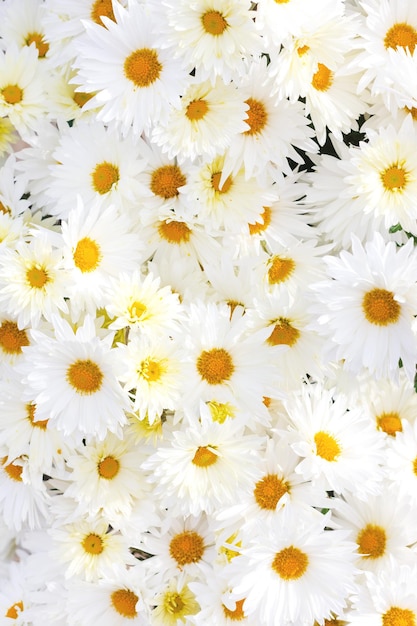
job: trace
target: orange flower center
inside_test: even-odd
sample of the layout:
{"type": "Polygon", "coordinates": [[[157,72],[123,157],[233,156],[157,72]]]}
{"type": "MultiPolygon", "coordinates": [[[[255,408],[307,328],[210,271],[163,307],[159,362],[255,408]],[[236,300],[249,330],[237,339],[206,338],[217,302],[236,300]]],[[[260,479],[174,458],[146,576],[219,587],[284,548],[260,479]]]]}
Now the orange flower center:
{"type": "Polygon", "coordinates": [[[224,348],[214,348],[207,351],[203,351],[197,359],[197,370],[203,380],[212,385],[222,384],[224,382],[230,379],[235,369],[231,355],[224,348]]]}
{"type": "Polygon", "coordinates": [[[137,87],[144,88],[148,87],[158,80],[159,77],[163,68],[162,64],[160,62],[156,51],[148,48],[142,48],[131,53],[126,59],[124,63],[124,71],[126,78],[132,82],[137,87]]]}
{"type": "Polygon", "coordinates": [[[367,524],[359,533],[356,540],[358,547],[358,552],[365,558],[375,559],[380,557],[385,553],[386,545],[386,535],[385,531],[382,527],[372,524],[367,524]]]}
{"type": "Polygon", "coordinates": [[[8,85],[1,90],[2,97],[7,104],[14,105],[20,103],[23,99],[23,90],[17,85],[8,85]]]}
{"type": "Polygon", "coordinates": [[[191,229],[183,222],[172,220],[174,221],[161,221],[158,226],[158,232],[161,237],[170,243],[180,245],[178,244],[186,243],[189,241],[191,233],[192,233],[191,229]]]}
{"type": "Polygon", "coordinates": [[[119,472],[120,464],[118,460],[112,456],[107,456],[99,462],[97,467],[99,475],[106,480],[110,480],[114,478],[119,472]]]}
{"type": "Polygon", "coordinates": [[[139,599],[139,598],[133,591],[126,589],[119,589],[111,593],[111,602],[113,607],[117,613],[126,618],[131,619],[137,616],[136,605],[139,599]]]}
{"type": "Polygon", "coordinates": [[[192,460],[193,464],[199,467],[208,467],[216,463],[218,459],[218,455],[213,452],[214,446],[209,445],[208,447],[206,446],[198,447],[197,451],[196,451],[192,460]]]}
{"type": "Polygon", "coordinates": [[[389,48],[396,49],[400,47],[408,50],[413,55],[415,47],[417,43],[417,31],[410,25],[404,22],[394,24],[387,32],[384,39],[384,44],[385,48],[389,48]]]}
{"type": "Polygon", "coordinates": [[[179,195],[178,188],[184,186],[186,183],[186,179],[180,168],[176,165],[166,165],[158,168],[152,173],[150,186],[153,193],[165,199],[173,198],[179,195]]]}
{"type": "Polygon", "coordinates": [[[79,359],[70,365],[67,371],[66,377],[69,384],[81,395],[90,395],[99,391],[102,385],[103,375],[98,365],[89,359],[83,360],[79,359]]]}
{"type": "Polygon", "coordinates": [[[254,496],[257,503],[260,508],[268,510],[275,510],[280,499],[287,493],[289,493],[289,485],[275,474],[268,474],[256,483],[254,491],[254,496]]]}
{"type": "Polygon", "coordinates": [[[247,112],[248,118],[244,121],[250,126],[249,130],[245,131],[243,135],[254,135],[259,134],[263,130],[267,123],[268,116],[264,104],[260,101],[252,98],[248,98],[245,102],[248,104],[249,108],[247,112]]]}
{"type": "Polygon", "coordinates": [[[204,552],[204,542],[202,537],[195,531],[185,531],[174,536],[171,541],[169,550],[171,556],[177,563],[180,568],[188,564],[200,561],[204,552]]]}
{"type": "Polygon", "coordinates": [[[342,451],[338,443],[334,437],[328,433],[322,431],[318,431],[314,436],[314,441],[316,445],[316,451],[317,455],[326,460],[330,462],[336,461],[342,451]]]}
{"type": "Polygon", "coordinates": [[[35,32],[33,32],[28,34],[25,40],[26,45],[29,46],[34,42],[38,52],[39,58],[44,58],[49,50],[49,44],[45,42],[44,38],[42,34],[35,32]]]}
{"type": "Polygon", "coordinates": [[[4,321],[0,327],[0,348],[7,354],[15,355],[22,353],[22,347],[29,346],[29,340],[25,330],[20,330],[15,322],[9,321],[4,321]]]}
{"type": "Polygon", "coordinates": [[[276,554],[272,563],[272,569],[284,580],[294,580],[298,579],[306,572],[309,562],[306,554],[294,546],[289,546],[276,554]]]}
{"type": "Polygon", "coordinates": [[[198,99],[193,101],[189,103],[186,109],[186,115],[190,121],[197,121],[203,118],[209,110],[208,105],[206,101],[202,99],[198,99]]]}
{"type": "Polygon", "coordinates": [[[365,294],[363,298],[362,307],[367,321],[378,326],[387,326],[397,322],[400,316],[401,311],[401,307],[395,299],[393,293],[384,289],[375,288],[365,294]]]}
{"type": "Polygon", "coordinates": [[[108,193],[118,182],[120,178],[119,169],[118,167],[108,162],[104,162],[97,165],[91,175],[92,181],[92,185],[95,191],[101,195],[108,193]]]}
{"type": "Polygon", "coordinates": [[[220,12],[215,10],[212,10],[207,12],[203,15],[201,19],[204,30],[209,34],[215,36],[221,35],[228,28],[228,23],[220,12]]]}
{"type": "Polygon", "coordinates": [[[312,85],[316,90],[321,91],[327,91],[333,83],[333,74],[328,67],[321,63],[318,63],[318,69],[313,76],[312,81],[312,85]]]}
{"type": "Polygon", "coordinates": [[[87,273],[95,270],[99,266],[102,256],[100,250],[100,248],[96,242],[88,237],[86,237],[79,240],[73,254],[74,265],[83,273],[87,273]]]}

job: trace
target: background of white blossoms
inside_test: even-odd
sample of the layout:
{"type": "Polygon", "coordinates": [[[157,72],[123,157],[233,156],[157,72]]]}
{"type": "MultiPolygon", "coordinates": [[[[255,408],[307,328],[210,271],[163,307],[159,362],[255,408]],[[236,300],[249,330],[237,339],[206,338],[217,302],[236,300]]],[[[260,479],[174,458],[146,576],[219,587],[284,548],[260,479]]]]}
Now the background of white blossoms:
{"type": "Polygon", "coordinates": [[[4,0],[0,4],[0,624],[89,626],[190,625],[314,626],[318,625],[417,626],[417,405],[414,385],[417,357],[417,252],[417,5],[411,0],[115,0],[4,0]]]}

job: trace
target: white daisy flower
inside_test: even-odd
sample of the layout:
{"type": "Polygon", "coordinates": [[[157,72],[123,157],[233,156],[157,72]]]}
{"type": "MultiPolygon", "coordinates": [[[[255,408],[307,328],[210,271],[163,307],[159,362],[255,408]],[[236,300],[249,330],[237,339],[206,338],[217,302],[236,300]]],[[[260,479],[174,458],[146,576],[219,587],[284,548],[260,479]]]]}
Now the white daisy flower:
{"type": "Polygon", "coordinates": [[[54,246],[55,238],[49,232],[45,231],[32,237],[30,241],[19,241],[13,249],[4,248],[0,254],[0,306],[3,312],[15,318],[19,327],[24,328],[30,324],[33,328],[38,326],[42,316],[49,321],[60,311],[67,313],[68,309],[66,302],[68,275],[63,266],[62,251],[54,246]]]}
{"type": "Polygon", "coordinates": [[[350,538],[356,542],[356,564],[362,571],[372,571],[378,574],[386,569],[392,561],[401,564],[415,564],[415,551],[412,547],[417,539],[417,533],[414,522],[416,511],[415,506],[411,506],[409,501],[399,496],[398,490],[389,484],[379,496],[369,496],[366,501],[347,495],[343,499],[337,498],[330,500],[333,513],[332,522],[328,525],[350,530],[350,538]]]}
{"type": "Polygon", "coordinates": [[[129,338],[128,346],[119,343],[114,352],[114,356],[117,362],[119,380],[123,383],[125,391],[129,393],[132,400],[133,410],[138,411],[140,420],[146,418],[152,423],[161,416],[163,410],[175,410],[180,400],[183,377],[178,347],[173,341],[162,336],[157,339],[135,334],[129,338]]]}
{"type": "Polygon", "coordinates": [[[138,270],[129,274],[121,272],[117,278],[110,279],[108,283],[105,308],[112,321],[109,325],[109,329],[116,330],[128,327],[136,333],[138,332],[149,337],[155,337],[165,335],[171,330],[178,326],[178,321],[181,317],[181,308],[178,296],[169,286],[161,286],[161,279],[150,270],[144,277],[138,270]]]}
{"type": "Polygon", "coordinates": [[[49,166],[50,175],[45,182],[45,194],[48,198],[48,208],[51,214],[66,218],[80,196],[83,202],[88,204],[94,202],[105,208],[113,204],[117,205],[121,210],[129,208],[136,204],[140,196],[149,193],[138,178],[143,170],[145,163],[140,142],[135,142],[129,137],[122,139],[117,131],[106,129],[101,123],[79,123],[61,134],[58,145],[51,155],[55,163],[49,166]]]}
{"type": "Polygon", "coordinates": [[[163,508],[168,508],[173,514],[196,515],[205,512],[210,515],[233,503],[237,494],[255,477],[258,460],[257,451],[262,443],[259,437],[243,434],[241,425],[229,420],[223,424],[217,423],[208,423],[189,428],[185,431],[174,431],[142,465],[142,469],[149,472],[148,479],[155,484],[154,492],[160,499],[163,508]]]}
{"type": "Polygon", "coordinates": [[[127,518],[131,513],[135,500],[140,498],[144,490],[142,473],[139,469],[141,459],[136,448],[129,444],[128,440],[121,440],[110,434],[103,441],[91,442],[66,458],[68,467],[72,469],[69,477],[71,482],[65,491],[65,496],[71,497],[79,503],[78,510],[82,513],[94,515],[101,513],[108,519],[117,514],[122,514],[127,518]]]}
{"type": "Polygon", "coordinates": [[[115,21],[102,17],[105,28],[101,25],[85,22],[86,34],[77,44],[79,55],[74,65],[78,71],[76,79],[81,91],[96,94],[87,104],[86,108],[102,107],[96,117],[106,124],[115,121],[125,136],[131,129],[137,137],[144,131],[149,131],[155,122],[164,122],[172,105],[178,106],[180,95],[186,82],[186,75],[171,53],[156,44],[156,36],[157,28],[150,10],[145,10],[143,4],[129,3],[128,11],[116,1],[113,5],[115,21]]]}
{"type": "Polygon", "coordinates": [[[312,511],[296,518],[289,523],[277,518],[269,525],[259,525],[258,532],[247,546],[242,548],[242,554],[233,559],[228,568],[229,579],[233,589],[232,598],[240,599],[244,598],[245,613],[249,618],[253,617],[266,626],[278,626],[283,623],[295,624],[321,622],[340,612],[345,607],[347,597],[354,589],[354,544],[346,540],[347,532],[336,530],[329,532],[323,529],[328,523],[328,516],[312,511]]]}
{"type": "Polygon", "coordinates": [[[5,49],[14,42],[20,48],[34,44],[37,50],[40,59],[45,58],[49,49],[49,45],[45,38],[45,34],[42,17],[43,17],[42,2],[38,0],[24,0],[16,4],[14,1],[7,0],[2,8],[2,16],[0,29],[1,45],[5,49]]]}
{"type": "Polygon", "coordinates": [[[346,369],[359,373],[365,368],[376,378],[398,376],[400,358],[408,378],[413,378],[415,373],[415,359],[413,323],[417,310],[417,295],[414,278],[417,267],[417,260],[411,239],[405,246],[396,249],[394,242],[385,243],[380,234],[376,233],[373,239],[363,247],[356,237],[352,237],[352,253],[342,251],[338,257],[330,257],[326,259],[330,279],[314,285],[313,289],[320,304],[314,308],[319,320],[316,328],[328,338],[328,351],[338,359],[344,359],[346,369]]]}
{"type": "Polygon", "coordinates": [[[164,0],[161,6],[155,3],[161,13],[159,17],[161,45],[182,60],[189,73],[195,68],[197,76],[202,80],[215,80],[218,75],[227,83],[242,70],[242,59],[260,54],[261,48],[261,39],[255,29],[254,19],[256,15],[251,9],[251,3],[247,0],[197,0],[191,4],[185,0],[176,1],[164,0]]]}
{"type": "Polygon", "coordinates": [[[297,473],[328,491],[334,491],[339,494],[351,491],[361,499],[366,499],[369,494],[378,494],[382,489],[383,470],[382,465],[384,461],[383,444],[367,418],[360,410],[348,406],[347,398],[340,394],[336,395],[330,390],[323,389],[320,384],[304,386],[300,394],[293,393],[284,403],[288,413],[289,431],[288,438],[283,434],[292,448],[302,459],[296,469],[297,473]]]}
{"type": "Polygon", "coordinates": [[[64,265],[72,282],[68,288],[67,293],[71,300],[72,312],[79,315],[85,310],[94,316],[96,309],[105,306],[107,286],[111,278],[116,278],[120,272],[134,271],[142,259],[141,251],[142,247],[140,237],[132,232],[130,219],[124,214],[120,214],[112,204],[103,210],[98,203],[94,203],[87,208],[79,199],[77,208],[70,211],[67,221],[62,223],[62,229],[64,265]]]}
{"type": "Polygon", "coordinates": [[[200,613],[200,608],[195,595],[190,589],[181,574],[178,578],[174,578],[169,581],[167,585],[152,598],[152,603],[154,606],[151,616],[151,622],[152,626],[177,626],[179,621],[183,624],[190,620],[191,616],[200,613]]]}
{"type": "Polygon", "coordinates": [[[37,120],[46,113],[44,87],[39,63],[38,52],[36,46],[25,47],[19,50],[16,44],[11,44],[6,51],[0,54],[0,118],[7,117],[22,137],[27,136],[31,130],[35,128],[37,120]]]}
{"type": "Polygon", "coordinates": [[[247,321],[241,310],[236,309],[231,317],[228,305],[220,305],[196,303],[190,305],[187,326],[187,334],[182,337],[184,344],[184,352],[182,358],[187,385],[183,390],[183,403],[191,412],[198,407],[200,400],[210,401],[215,393],[220,401],[257,412],[262,411],[264,395],[274,397],[280,395],[275,362],[280,348],[264,346],[264,340],[268,334],[268,329],[249,334],[247,321]]]}
{"type": "Polygon", "coordinates": [[[116,565],[134,565],[135,561],[129,551],[126,540],[121,535],[109,530],[108,523],[101,515],[100,518],[78,519],[75,523],[64,525],[58,528],[52,528],[49,532],[54,544],[50,555],[67,565],[65,572],[66,579],[75,576],[88,581],[96,581],[104,576],[116,565]]]}
{"type": "Polygon", "coordinates": [[[247,131],[249,127],[245,122],[246,112],[249,107],[244,101],[244,97],[234,84],[225,84],[219,77],[212,86],[211,81],[199,82],[193,81],[182,95],[180,108],[173,108],[167,121],[156,126],[153,131],[152,139],[171,159],[176,157],[180,163],[187,159],[194,159],[199,156],[209,159],[225,152],[236,133],[247,131]]]}
{"type": "Polygon", "coordinates": [[[353,597],[353,609],[348,615],[350,625],[357,626],[363,626],[398,625],[402,623],[406,626],[412,626],[413,623],[417,623],[417,600],[415,594],[415,586],[417,582],[417,568],[415,564],[411,567],[392,562],[377,576],[373,574],[366,575],[366,584],[359,587],[357,596],[353,597]]]}
{"type": "Polygon", "coordinates": [[[103,626],[149,626],[150,612],[149,601],[147,597],[145,575],[138,562],[134,567],[128,569],[120,567],[96,582],[85,582],[78,580],[71,580],[68,584],[68,596],[65,606],[67,614],[67,626],[77,626],[86,622],[93,623],[99,623],[103,626]]]}
{"type": "Polygon", "coordinates": [[[112,346],[113,334],[107,335],[103,340],[97,337],[93,319],[87,315],[83,324],[74,332],[69,324],[61,318],[54,316],[53,321],[56,338],[52,338],[38,331],[31,331],[36,345],[26,348],[26,362],[21,366],[28,399],[36,404],[39,419],[50,419],[52,424],[66,435],[75,434],[79,440],[86,435],[93,435],[102,440],[106,437],[108,431],[120,434],[122,425],[126,423],[125,409],[129,408],[127,399],[115,376],[112,346]]]}

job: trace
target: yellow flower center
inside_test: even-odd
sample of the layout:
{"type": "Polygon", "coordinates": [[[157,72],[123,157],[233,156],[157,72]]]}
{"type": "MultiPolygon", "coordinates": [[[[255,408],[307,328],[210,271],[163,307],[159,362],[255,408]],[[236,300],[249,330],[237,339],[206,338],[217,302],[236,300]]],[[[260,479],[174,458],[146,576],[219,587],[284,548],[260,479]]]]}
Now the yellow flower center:
{"type": "Polygon", "coordinates": [[[228,28],[228,23],[220,12],[215,10],[212,10],[207,12],[203,15],[201,19],[204,30],[209,34],[215,36],[221,35],[228,28]]]}
{"type": "Polygon", "coordinates": [[[397,412],[384,412],[376,417],[377,425],[378,429],[382,431],[391,436],[395,436],[397,432],[402,432],[402,424],[400,416],[397,412]]]}
{"type": "Polygon", "coordinates": [[[83,360],[79,359],[70,365],[68,369],[67,368],[66,378],[69,384],[81,395],[90,395],[99,391],[102,385],[103,375],[98,365],[89,359],[83,360]]]}
{"type": "Polygon", "coordinates": [[[8,85],[1,90],[2,97],[7,104],[14,105],[20,103],[23,99],[23,90],[17,85],[8,85]]]}
{"type": "Polygon", "coordinates": [[[300,333],[298,329],[292,326],[289,320],[285,318],[279,318],[278,322],[275,325],[273,330],[271,334],[267,339],[267,343],[272,346],[280,345],[284,345],[293,346],[298,340],[300,336],[300,333]]]}
{"type": "Polygon", "coordinates": [[[399,47],[409,50],[410,53],[413,54],[417,41],[417,31],[410,25],[404,22],[394,24],[387,32],[384,39],[384,45],[386,49],[391,48],[396,49],[399,47]]]}
{"type": "Polygon", "coordinates": [[[31,288],[37,289],[41,289],[50,281],[48,274],[45,269],[36,264],[31,266],[26,272],[26,279],[31,288]]]}
{"type": "Polygon", "coordinates": [[[362,301],[362,307],[367,321],[378,326],[386,326],[397,322],[400,316],[401,308],[399,304],[394,298],[394,294],[391,292],[384,289],[375,288],[365,294],[362,301]]]}
{"type": "Polygon", "coordinates": [[[208,105],[206,101],[202,99],[198,99],[193,101],[187,105],[186,111],[186,115],[190,121],[197,121],[203,118],[209,110],[208,105]]]}
{"type": "Polygon", "coordinates": [[[223,610],[225,617],[233,621],[240,621],[246,618],[245,614],[243,610],[243,606],[245,599],[240,600],[236,601],[236,606],[233,611],[229,609],[223,604],[222,605],[223,610]]]}
{"type": "Polygon", "coordinates": [[[12,355],[20,354],[22,351],[22,347],[29,346],[29,340],[25,330],[20,330],[15,322],[9,321],[4,321],[0,327],[0,348],[4,353],[12,355]]]}
{"type": "Polygon", "coordinates": [[[127,309],[129,316],[129,322],[132,323],[139,321],[143,318],[144,314],[147,310],[147,307],[141,302],[135,300],[132,304],[129,305],[127,309]]]}
{"type": "Polygon", "coordinates": [[[196,451],[192,460],[193,464],[199,467],[208,467],[216,463],[218,459],[218,455],[211,450],[217,449],[213,446],[209,445],[210,446],[205,446],[199,447],[196,451]]]}
{"type": "Polygon", "coordinates": [[[91,93],[80,92],[76,91],[73,95],[73,100],[77,105],[80,109],[81,108],[93,97],[93,94],[91,93]]]}
{"type": "Polygon", "coordinates": [[[283,258],[278,256],[274,256],[270,263],[268,271],[268,279],[270,284],[278,284],[282,282],[286,281],[293,272],[295,268],[295,263],[292,259],[288,258],[283,258]]]}
{"type": "Polygon", "coordinates": [[[162,362],[153,360],[149,357],[142,361],[140,365],[139,375],[143,378],[148,382],[152,383],[158,381],[162,376],[164,369],[162,366],[162,362]]]}
{"type": "Polygon", "coordinates": [[[228,403],[219,403],[215,401],[209,401],[207,404],[209,408],[211,416],[213,421],[223,424],[227,418],[235,418],[235,407],[228,403]]]}
{"type": "Polygon", "coordinates": [[[385,531],[382,527],[372,524],[367,524],[358,534],[356,541],[358,545],[358,552],[365,558],[375,559],[380,557],[385,553],[386,543],[386,535],[385,531]]]}
{"type": "Polygon", "coordinates": [[[20,465],[16,465],[12,463],[5,465],[7,457],[3,457],[1,461],[4,470],[7,474],[11,480],[18,482],[22,482],[22,475],[23,467],[20,465]]]}
{"type": "Polygon", "coordinates": [[[183,222],[177,221],[175,220],[171,221],[165,220],[167,221],[161,221],[158,226],[158,232],[161,238],[164,239],[170,243],[180,245],[178,244],[186,243],[189,241],[192,230],[183,222]]]}
{"type": "Polygon", "coordinates": [[[289,484],[274,474],[268,474],[256,483],[254,491],[254,496],[257,503],[260,508],[268,510],[275,510],[278,503],[282,496],[289,492],[289,484]]]}
{"type": "Polygon", "coordinates": [[[19,613],[23,611],[24,610],[24,606],[22,601],[19,601],[9,607],[4,616],[13,619],[17,619],[19,615],[19,613]]]}
{"type": "Polygon", "coordinates": [[[118,460],[112,456],[107,456],[98,463],[97,467],[99,475],[106,480],[110,480],[114,478],[119,472],[120,464],[118,460]]]}
{"type": "Polygon", "coordinates": [[[341,449],[338,443],[334,437],[328,433],[322,431],[318,431],[314,436],[314,441],[316,445],[316,451],[317,455],[326,460],[330,462],[336,461],[341,452],[341,449]]]}
{"type": "Polygon", "coordinates": [[[43,35],[37,32],[33,32],[28,34],[25,40],[26,45],[29,46],[34,42],[38,52],[39,58],[44,58],[49,50],[49,44],[45,42],[43,35]]]}
{"type": "Polygon", "coordinates": [[[137,87],[144,88],[148,87],[159,79],[163,67],[160,62],[156,51],[148,48],[142,48],[131,53],[126,59],[124,63],[124,71],[126,78],[132,82],[137,87]]]}
{"type": "Polygon", "coordinates": [[[249,108],[247,112],[248,118],[244,120],[250,128],[242,134],[246,135],[254,135],[258,134],[263,130],[267,123],[268,115],[264,105],[261,101],[252,98],[248,98],[245,102],[248,104],[249,108]]]}
{"type": "Polygon", "coordinates": [[[94,555],[98,555],[102,553],[104,549],[103,541],[101,537],[94,533],[90,533],[85,536],[81,543],[84,550],[89,554],[94,555]]]}
{"type": "Polygon", "coordinates": [[[278,4],[285,4],[289,2],[291,0],[275,0],[275,3],[278,4]]]}
{"type": "Polygon", "coordinates": [[[416,457],[413,462],[413,471],[416,476],[417,476],[417,457],[416,457]]]}
{"type": "Polygon", "coordinates": [[[272,569],[284,580],[294,580],[298,579],[306,572],[308,565],[308,556],[299,549],[293,546],[289,546],[276,554],[272,563],[272,569]]]}
{"type": "Polygon", "coordinates": [[[101,26],[103,26],[103,23],[100,17],[105,16],[115,22],[115,18],[112,5],[112,0],[95,0],[92,6],[90,15],[92,20],[101,26]]]}
{"type": "Polygon", "coordinates": [[[304,45],[297,48],[297,54],[301,57],[305,55],[310,49],[311,48],[307,45],[304,45]]]}
{"type": "Polygon", "coordinates": [[[73,254],[74,265],[83,273],[87,273],[95,270],[99,266],[102,256],[100,250],[100,248],[96,242],[88,237],[84,237],[78,242],[73,254]]]}
{"type": "Polygon", "coordinates": [[[176,615],[182,611],[185,605],[180,594],[176,592],[167,592],[164,597],[164,607],[167,613],[172,615],[176,615]]]}
{"type": "Polygon", "coordinates": [[[136,605],[139,599],[139,598],[133,591],[126,589],[119,589],[111,593],[111,602],[113,607],[117,613],[126,618],[131,619],[137,616],[136,605]]]}
{"type": "Polygon", "coordinates": [[[97,165],[91,175],[92,181],[92,185],[95,191],[101,195],[108,193],[118,182],[120,178],[118,167],[108,162],[104,162],[97,165]]]}
{"type": "Polygon", "coordinates": [[[253,224],[248,224],[249,230],[250,235],[255,235],[266,230],[270,224],[271,220],[272,212],[270,207],[263,207],[263,212],[260,217],[262,218],[263,222],[256,222],[253,224]]]}
{"type": "Polygon", "coordinates": [[[150,186],[153,193],[165,199],[173,198],[179,195],[178,188],[184,186],[186,183],[186,178],[179,167],[176,165],[166,165],[158,168],[152,173],[150,186]]]}
{"type": "Polygon", "coordinates": [[[222,172],[216,172],[212,174],[211,181],[212,186],[215,192],[223,194],[228,192],[232,186],[233,180],[231,176],[228,176],[220,189],[220,183],[222,172]]]}
{"type": "Polygon", "coordinates": [[[207,351],[203,351],[197,359],[197,370],[203,380],[212,385],[218,385],[230,379],[235,369],[232,358],[226,350],[222,348],[214,348],[207,351]]]}
{"type": "Polygon", "coordinates": [[[380,176],[384,189],[389,192],[395,192],[402,191],[407,184],[408,180],[408,175],[407,171],[400,167],[396,164],[391,166],[383,171],[380,176]]]}
{"type": "Polygon", "coordinates": [[[170,543],[169,551],[171,556],[177,563],[180,568],[188,564],[200,561],[205,550],[203,538],[195,531],[185,531],[178,534],[173,537],[170,543]]]}
{"type": "Polygon", "coordinates": [[[46,430],[49,419],[43,420],[35,420],[36,405],[34,404],[27,404],[26,407],[26,414],[27,418],[30,422],[33,427],[36,427],[44,431],[46,430]]]}
{"type": "Polygon", "coordinates": [[[409,609],[404,609],[397,607],[392,607],[382,615],[382,626],[416,626],[416,616],[415,612],[409,609]]]}
{"type": "Polygon", "coordinates": [[[333,83],[333,74],[328,67],[321,63],[318,63],[318,69],[313,76],[311,85],[317,90],[320,91],[327,91],[333,83]]]}

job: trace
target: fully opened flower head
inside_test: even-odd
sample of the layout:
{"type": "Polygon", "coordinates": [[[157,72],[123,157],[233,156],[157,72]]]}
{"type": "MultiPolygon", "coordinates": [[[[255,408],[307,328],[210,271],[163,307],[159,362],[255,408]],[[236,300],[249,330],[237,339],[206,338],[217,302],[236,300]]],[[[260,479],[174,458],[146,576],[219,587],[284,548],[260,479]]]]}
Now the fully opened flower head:
{"type": "Polygon", "coordinates": [[[92,318],[87,315],[84,322],[75,332],[65,320],[54,317],[55,338],[45,335],[39,331],[34,335],[35,345],[27,349],[27,360],[22,366],[27,384],[27,394],[30,400],[36,402],[39,419],[51,419],[57,428],[65,434],[74,434],[79,438],[88,435],[94,435],[103,440],[108,432],[120,433],[121,424],[127,423],[124,409],[128,407],[127,400],[115,376],[113,360],[111,349],[112,334],[101,340],[97,335],[92,318]]]}
{"type": "Polygon", "coordinates": [[[94,107],[98,104],[102,107],[97,117],[106,123],[115,121],[125,135],[132,128],[134,134],[138,136],[145,130],[149,131],[155,122],[166,119],[170,106],[178,103],[180,92],[186,81],[179,63],[173,59],[171,54],[155,44],[155,25],[149,11],[145,11],[141,4],[130,3],[128,9],[124,9],[118,2],[113,4],[115,21],[106,18],[102,20],[106,27],[98,24],[85,24],[87,29],[86,35],[78,45],[79,53],[76,64],[78,71],[77,81],[83,91],[96,93],[87,106],[94,107]]]}
{"type": "Polygon", "coordinates": [[[45,58],[49,49],[49,45],[45,37],[45,30],[43,24],[43,20],[42,3],[37,0],[34,2],[30,0],[22,0],[17,8],[13,2],[7,1],[2,9],[2,17],[0,29],[0,34],[2,42],[2,46],[7,47],[13,42],[20,48],[33,45],[36,47],[40,59],[45,58]]]}
{"type": "Polygon", "coordinates": [[[314,290],[320,303],[315,309],[318,314],[319,329],[325,323],[331,337],[327,334],[329,351],[345,361],[346,368],[357,373],[366,368],[376,377],[398,375],[400,357],[408,377],[413,377],[415,368],[413,321],[417,305],[413,278],[417,261],[411,242],[397,250],[392,242],[386,244],[378,233],[363,248],[356,238],[352,238],[352,253],[341,251],[340,258],[332,257],[327,260],[330,279],[314,286],[314,290]],[[320,309],[325,301],[326,311],[320,309]]]}

